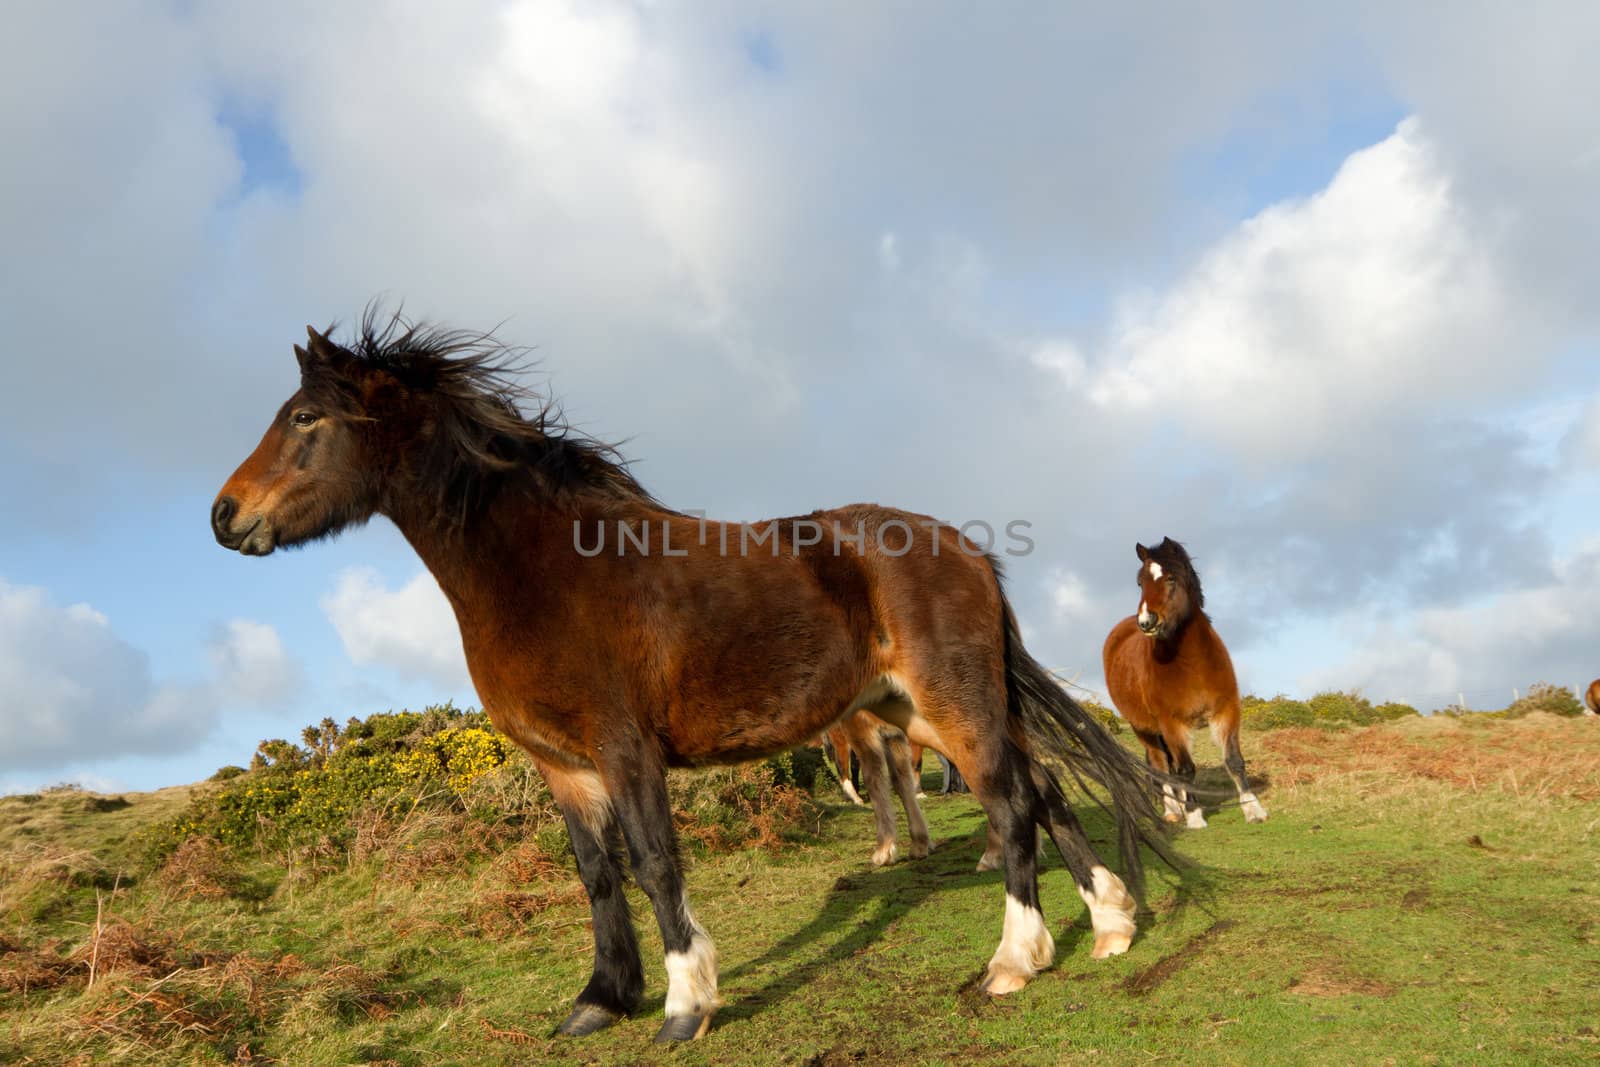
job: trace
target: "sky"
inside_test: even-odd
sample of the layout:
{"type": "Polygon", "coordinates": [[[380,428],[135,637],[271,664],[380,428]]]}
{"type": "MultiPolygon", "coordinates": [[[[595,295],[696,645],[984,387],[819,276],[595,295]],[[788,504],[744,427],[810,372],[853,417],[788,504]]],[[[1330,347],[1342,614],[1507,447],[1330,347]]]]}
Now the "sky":
{"type": "Polygon", "coordinates": [[[1035,656],[1097,694],[1104,634],[1137,606],[1134,545],[1171,536],[1189,547],[1246,692],[1303,696],[1331,687],[1419,706],[1501,707],[1536,681],[1574,687],[1600,674],[1600,301],[1595,301],[1600,179],[1600,8],[1584,3],[1413,5],[1184,5],[1135,11],[1024,4],[525,2],[221,5],[182,2],[70,5],[26,0],[9,8],[0,98],[0,793],[66,781],[114,791],[193,781],[315,721],[450,701],[474,707],[453,619],[430,576],[385,519],[300,551],[247,560],[215,546],[206,520],[212,498],[298,382],[291,344],[381,298],[412,316],[532,346],[538,365],[527,381],[587,433],[620,440],[645,486],[674,506],[745,521],[867,499],[959,521],[1028,522],[1035,550],[1009,565],[1009,589],[1035,656]]]}

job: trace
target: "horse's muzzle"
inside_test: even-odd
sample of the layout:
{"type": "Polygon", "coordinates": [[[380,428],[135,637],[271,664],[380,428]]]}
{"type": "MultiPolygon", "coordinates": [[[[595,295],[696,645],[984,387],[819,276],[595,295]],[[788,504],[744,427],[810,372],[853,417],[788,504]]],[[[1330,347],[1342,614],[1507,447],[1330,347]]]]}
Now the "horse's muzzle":
{"type": "Polygon", "coordinates": [[[232,525],[238,513],[238,503],[233,497],[224,495],[217,499],[211,513],[211,523],[215,539],[222,547],[249,555],[266,555],[271,553],[274,547],[272,531],[260,516],[242,530],[235,530],[232,525]]]}

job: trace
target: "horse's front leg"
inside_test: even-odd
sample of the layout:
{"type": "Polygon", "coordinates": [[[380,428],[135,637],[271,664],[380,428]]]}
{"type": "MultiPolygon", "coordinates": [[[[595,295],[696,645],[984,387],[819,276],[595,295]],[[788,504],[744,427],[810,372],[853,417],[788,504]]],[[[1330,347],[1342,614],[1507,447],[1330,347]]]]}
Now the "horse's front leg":
{"type": "Polygon", "coordinates": [[[635,1011],[642,997],[644,985],[641,958],[624,891],[624,874],[620,851],[620,833],[598,775],[591,771],[564,772],[547,768],[545,775],[562,808],[583,885],[590,899],[595,943],[595,961],[591,979],[577,999],[574,1009],[556,1032],[571,1036],[583,1036],[604,1028],[635,1011]]]}
{"type": "Polygon", "coordinates": [[[690,911],[667,790],[664,768],[655,754],[637,751],[607,769],[605,775],[611,800],[630,852],[635,880],[651,900],[663,941],[668,988],[665,1004],[666,1020],[656,1037],[658,1043],[691,1040],[705,1035],[720,1001],[717,994],[718,966],[715,945],[690,911]]]}

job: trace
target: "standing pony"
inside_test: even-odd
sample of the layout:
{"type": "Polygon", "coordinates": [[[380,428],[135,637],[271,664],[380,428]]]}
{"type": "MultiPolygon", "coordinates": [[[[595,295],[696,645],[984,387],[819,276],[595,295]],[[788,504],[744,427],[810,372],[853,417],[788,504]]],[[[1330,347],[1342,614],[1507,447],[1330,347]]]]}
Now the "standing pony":
{"type": "Polygon", "coordinates": [[[1584,704],[1588,715],[1600,715],[1600,679],[1594,679],[1587,688],[1584,695],[1584,704]]]}
{"type": "MultiPolygon", "coordinates": [[[[1111,700],[1145,746],[1148,763],[1158,771],[1192,784],[1196,770],[1190,751],[1191,729],[1209,718],[1213,737],[1224,754],[1224,764],[1236,785],[1244,814],[1248,822],[1265,822],[1268,812],[1250,790],[1239,742],[1240,698],[1231,658],[1205,611],[1201,583],[1184,546],[1166,537],[1154,550],[1137,543],[1141,597],[1138,613],[1119,622],[1108,635],[1103,650],[1104,672],[1111,700]]],[[[1207,826],[1199,802],[1188,789],[1163,784],[1163,799],[1169,823],[1184,816],[1190,829],[1207,826]]]]}
{"type": "Polygon", "coordinates": [[[898,855],[895,819],[890,793],[891,786],[905,811],[911,838],[910,857],[924,858],[930,850],[930,839],[927,825],[917,800],[917,788],[912,769],[908,744],[903,733],[866,712],[857,712],[834,725],[824,735],[826,749],[831,749],[840,772],[840,785],[855,804],[863,803],[851,784],[849,773],[849,757],[853,752],[859,762],[862,780],[873,808],[877,837],[872,863],[879,866],[893,863],[898,855]]]}
{"type": "Polygon", "coordinates": [[[528,752],[561,807],[592,912],[595,968],[559,1033],[586,1035],[638,1010],[645,976],[623,886],[625,852],[660,925],[668,980],[660,1042],[703,1036],[719,1003],[716,947],[690,909],[665,777],[667,768],[750,761],[800,745],[847,715],[866,709],[957,763],[1004,844],[1006,898],[1002,934],[983,983],[993,996],[1016,991],[1053,962],[1054,944],[1039,907],[1035,828],[1047,829],[1090,912],[1096,958],[1127,951],[1133,936],[1141,841],[1163,848],[1149,774],[1026,653],[995,562],[946,524],[874,505],[859,505],[761,524],[718,523],[672,511],[648,495],[609,448],[565,428],[546,407],[529,417],[520,409],[511,353],[490,337],[378,319],[370,307],[357,335],[344,345],[311,328],[307,347],[296,347],[301,383],[215,499],[210,521],[218,543],[251,557],[314,541],[380,514],[392,520],[430,570],[454,610],[473,683],[494,725],[528,752]],[[1057,779],[1057,766],[1104,789],[1132,892],[1095,854],[1057,779]]]}

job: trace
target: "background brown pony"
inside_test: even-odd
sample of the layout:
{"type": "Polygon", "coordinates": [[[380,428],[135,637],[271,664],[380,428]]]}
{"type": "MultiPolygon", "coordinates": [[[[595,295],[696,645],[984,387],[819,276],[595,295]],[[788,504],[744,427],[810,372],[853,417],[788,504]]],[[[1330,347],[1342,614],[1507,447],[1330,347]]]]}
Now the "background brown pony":
{"type": "Polygon", "coordinates": [[[910,747],[903,732],[883,722],[867,712],[859,712],[836,723],[824,736],[832,750],[840,776],[841,786],[856,804],[864,803],[850,781],[850,758],[853,753],[859,764],[862,782],[873,809],[877,841],[871,860],[878,866],[894,863],[898,854],[895,819],[890,791],[897,795],[906,814],[911,841],[909,854],[913,859],[925,857],[931,849],[928,828],[917,799],[918,783],[911,764],[910,747]]]}
{"type": "Polygon", "coordinates": [[[1589,684],[1584,695],[1584,703],[1589,715],[1600,715],[1600,679],[1596,679],[1589,684]]]}
{"type": "MultiPolygon", "coordinates": [[[[1180,543],[1166,537],[1156,549],[1135,545],[1141,565],[1138,575],[1141,599],[1137,613],[1122,620],[1109,633],[1103,649],[1104,671],[1111,700],[1145,746],[1148,762],[1157,770],[1192,784],[1196,769],[1190,751],[1191,729],[1209,718],[1214,739],[1223,752],[1225,766],[1236,785],[1247,822],[1264,822],[1268,812],[1250,790],[1239,743],[1240,697],[1231,658],[1205,611],[1200,581],[1188,554],[1180,543]]],[[[1198,799],[1186,788],[1163,785],[1168,822],[1185,815],[1190,828],[1203,828],[1206,824],[1198,799]]]]}
{"type": "Polygon", "coordinates": [[[253,556],[324,537],[380,513],[393,521],[431,571],[455,612],[473,684],[494,724],[529,753],[562,808],[593,917],[595,969],[560,1032],[588,1034],[638,1009],[645,985],[638,944],[622,889],[624,851],[661,927],[668,983],[660,1041],[703,1035],[719,1003],[716,947],[690,909],[665,780],[666,767],[752,760],[797,746],[863,708],[946,755],[959,767],[1004,845],[1006,899],[1002,935],[983,982],[991,995],[1016,991],[1053,960],[1054,944],[1038,905],[1036,828],[1049,832],[1090,912],[1096,957],[1124,952],[1134,936],[1134,896],[1097,856],[1063,793],[1056,767],[1106,790],[1130,886],[1139,891],[1141,840],[1162,848],[1147,772],[1026,653],[994,559],[976,553],[952,526],[871,504],[754,525],[699,520],[662,506],[637,483],[609,448],[570,432],[545,409],[529,417],[520,410],[506,350],[488,337],[376,320],[371,310],[348,346],[308,328],[308,347],[296,349],[302,381],[214,501],[210,522],[220,545],[253,556]]]}

